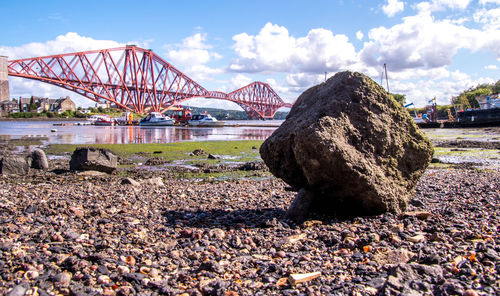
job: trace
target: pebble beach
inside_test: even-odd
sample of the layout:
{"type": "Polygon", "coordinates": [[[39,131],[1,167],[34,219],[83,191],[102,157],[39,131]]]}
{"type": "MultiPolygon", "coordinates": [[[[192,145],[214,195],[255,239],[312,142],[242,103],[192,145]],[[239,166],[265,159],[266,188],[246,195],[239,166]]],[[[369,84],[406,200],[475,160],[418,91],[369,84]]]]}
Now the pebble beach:
{"type": "MultiPolygon", "coordinates": [[[[362,217],[346,220],[313,216],[301,225],[284,219],[285,212],[295,195],[283,182],[273,177],[256,180],[208,181],[176,180],[166,171],[145,172],[139,170],[130,174],[135,184],[123,184],[123,177],[116,175],[39,172],[23,177],[0,176],[0,294],[5,295],[494,295],[500,292],[499,190],[499,171],[457,167],[450,169],[428,169],[420,181],[415,194],[405,213],[362,217]]],[[[65,166],[60,160],[54,166],[65,166]]]]}

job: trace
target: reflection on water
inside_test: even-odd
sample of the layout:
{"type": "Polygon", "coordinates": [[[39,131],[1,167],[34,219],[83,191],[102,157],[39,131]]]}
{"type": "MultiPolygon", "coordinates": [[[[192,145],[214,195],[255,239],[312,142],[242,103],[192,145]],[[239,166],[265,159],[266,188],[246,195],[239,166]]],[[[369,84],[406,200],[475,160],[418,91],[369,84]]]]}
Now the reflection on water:
{"type": "MultiPolygon", "coordinates": [[[[152,127],[130,126],[104,126],[70,125],[71,123],[61,126],[54,126],[54,122],[41,122],[5,121],[0,123],[0,137],[14,139],[26,137],[47,137],[45,144],[97,144],[164,143],[191,141],[226,140],[263,140],[270,136],[281,122],[274,122],[276,126],[244,126],[245,122],[240,122],[241,126],[211,128],[203,127],[152,127]],[[53,128],[57,131],[52,132],[53,128]]],[[[271,121],[266,121],[268,125],[274,123],[271,121]]]]}

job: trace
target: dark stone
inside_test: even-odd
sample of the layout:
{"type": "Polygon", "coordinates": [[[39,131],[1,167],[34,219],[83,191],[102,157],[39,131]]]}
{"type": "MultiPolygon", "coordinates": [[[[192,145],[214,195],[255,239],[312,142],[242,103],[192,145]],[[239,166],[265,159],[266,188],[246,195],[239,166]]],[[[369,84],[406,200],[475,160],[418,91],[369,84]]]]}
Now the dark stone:
{"type": "Polygon", "coordinates": [[[167,162],[164,158],[160,157],[155,157],[148,159],[144,164],[148,166],[152,166],[161,165],[165,164],[167,162]]]}
{"type": "Polygon", "coordinates": [[[427,167],[433,155],[433,148],[431,143],[415,124],[407,111],[389,94],[371,79],[361,73],[343,72],[337,74],[324,83],[306,90],[298,99],[292,108],[286,120],[261,146],[260,151],[262,158],[272,173],[294,188],[305,188],[315,195],[309,211],[346,216],[369,215],[379,214],[387,211],[400,212],[406,208],[408,201],[413,194],[417,182],[427,167]]]}
{"type": "Polygon", "coordinates": [[[217,262],[213,261],[207,261],[202,263],[201,263],[198,269],[198,271],[206,271],[218,273],[223,273],[224,271],[224,270],[217,262]]]}
{"type": "Polygon", "coordinates": [[[34,213],[38,210],[38,206],[36,205],[29,205],[24,211],[24,213],[34,213]]]}
{"type": "Polygon", "coordinates": [[[70,170],[92,170],[104,172],[108,173],[112,173],[117,167],[117,157],[110,151],[105,149],[101,149],[92,147],[78,147],[73,153],[71,157],[70,164],[70,170]]]}
{"type": "Polygon", "coordinates": [[[267,169],[267,168],[264,163],[259,161],[260,162],[248,162],[242,165],[237,169],[241,170],[246,171],[251,171],[262,170],[267,169]]]}
{"type": "Polygon", "coordinates": [[[109,275],[110,273],[109,269],[104,265],[100,265],[97,270],[100,273],[105,275],[109,275]]]}
{"type": "Polygon", "coordinates": [[[431,161],[431,163],[442,163],[440,159],[436,158],[432,158],[431,161]]]}
{"type": "Polygon", "coordinates": [[[1,174],[6,175],[27,175],[29,172],[30,168],[30,164],[28,160],[26,158],[18,156],[10,155],[4,155],[4,156],[0,161],[0,170],[1,174]]]}
{"type": "Polygon", "coordinates": [[[204,149],[194,149],[196,150],[192,151],[190,155],[192,156],[196,156],[203,155],[206,153],[202,150],[204,149]]]}
{"type": "Polygon", "coordinates": [[[131,282],[141,284],[141,281],[148,276],[144,275],[146,274],[138,273],[125,273],[123,276],[124,279],[131,282]]]}
{"type": "Polygon", "coordinates": [[[208,154],[207,158],[210,159],[220,159],[220,156],[211,154],[208,154]]]}
{"type": "Polygon", "coordinates": [[[42,150],[37,148],[36,150],[35,148],[31,155],[31,168],[44,170],[48,170],[49,165],[48,162],[45,152],[42,150]]]}
{"type": "Polygon", "coordinates": [[[409,264],[398,264],[391,268],[389,276],[383,288],[383,295],[417,295],[428,294],[431,292],[430,287],[430,283],[436,283],[443,279],[443,269],[439,266],[429,266],[413,263],[409,264]]]}
{"type": "Polygon", "coordinates": [[[202,287],[201,288],[202,295],[207,296],[223,296],[225,293],[228,283],[225,282],[221,280],[218,279],[213,281],[202,287]]]}
{"type": "Polygon", "coordinates": [[[314,197],[314,193],[305,189],[301,189],[286,212],[286,218],[293,219],[300,223],[302,223],[306,219],[311,207],[314,197]]]}

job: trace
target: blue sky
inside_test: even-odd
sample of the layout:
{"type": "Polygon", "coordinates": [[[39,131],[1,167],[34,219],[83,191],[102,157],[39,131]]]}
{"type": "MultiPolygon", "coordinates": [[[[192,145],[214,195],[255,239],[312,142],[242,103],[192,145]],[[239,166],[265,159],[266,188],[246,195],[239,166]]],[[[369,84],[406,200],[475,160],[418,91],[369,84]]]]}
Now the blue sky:
{"type": "MultiPolygon", "coordinates": [[[[325,71],[330,76],[339,71],[349,70],[363,72],[379,83],[384,62],[388,64],[390,91],[405,94],[408,101],[422,107],[429,99],[436,97],[439,104],[448,104],[451,98],[463,90],[481,83],[491,83],[500,79],[500,0],[358,1],[272,1],[216,1],[23,1],[3,0],[0,5],[0,55],[8,55],[9,59],[22,58],[120,46],[126,44],[135,44],[153,51],[209,90],[231,91],[256,80],[268,82],[284,100],[292,102],[306,89],[324,80],[325,71]]],[[[92,101],[50,85],[18,78],[10,78],[11,97],[36,95],[56,97],[69,95],[81,105],[92,105],[92,101]]],[[[191,101],[195,105],[240,108],[229,102],[206,100],[191,101]]]]}

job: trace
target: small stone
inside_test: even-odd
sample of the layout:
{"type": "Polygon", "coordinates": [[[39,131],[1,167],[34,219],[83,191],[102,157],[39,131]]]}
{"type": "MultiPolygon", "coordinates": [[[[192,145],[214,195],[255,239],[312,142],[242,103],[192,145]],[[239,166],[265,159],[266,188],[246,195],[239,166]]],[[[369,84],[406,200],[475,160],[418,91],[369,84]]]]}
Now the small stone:
{"type": "Polygon", "coordinates": [[[289,281],[292,285],[296,285],[296,284],[308,281],[310,281],[321,276],[321,272],[311,272],[313,273],[295,274],[291,274],[288,279],[289,281]]]}
{"type": "Polygon", "coordinates": [[[284,258],[286,257],[286,253],[283,251],[279,251],[275,253],[274,256],[275,257],[280,258],[284,258]]]}
{"type": "Polygon", "coordinates": [[[63,236],[59,233],[57,233],[52,236],[52,241],[55,242],[63,242],[64,240],[63,236]]]}
{"type": "Polygon", "coordinates": [[[103,284],[105,284],[106,285],[111,283],[111,280],[109,276],[105,275],[100,275],[98,278],[98,283],[103,284]]]}
{"type": "Polygon", "coordinates": [[[190,155],[193,156],[197,156],[205,154],[206,153],[202,150],[204,149],[197,149],[193,151],[192,151],[190,155]]]}
{"type": "Polygon", "coordinates": [[[135,266],[136,263],[136,259],[132,256],[127,256],[126,258],[125,256],[123,261],[129,265],[131,266],[135,266]]]}
{"type": "Polygon", "coordinates": [[[53,282],[62,286],[68,286],[71,280],[72,276],[69,272],[65,271],[60,273],[59,273],[53,277],[53,282]]]}
{"type": "Polygon", "coordinates": [[[121,265],[117,267],[118,272],[121,273],[129,273],[130,271],[129,267],[122,265],[121,265]]]}
{"type": "Polygon", "coordinates": [[[223,240],[225,237],[226,236],[224,230],[218,228],[214,228],[209,231],[209,235],[211,238],[215,238],[219,240],[223,240]]]}
{"type": "Polygon", "coordinates": [[[393,264],[406,263],[410,261],[416,254],[402,248],[402,249],[393,250],[389,250],[386,252],[380,252],[375,254],[373,260],[378,263],[382,265],[387,264],[393,264]]]}
{"type": "Polygon", "coordinates": [[[69,207],[69,209],[75,216],[79,218],[83,218],[84,216],[84,212],[82,208],[76,207],[69,207]]]}
{"type": "Polygon", "coordinates": [[[24,296],[28,289],[29,289],[29,285],[25,284],[21,284],[17,285],[10,291],[5,295],[7,296],[24,296]]]}
{"type": "Polygon", "coordinates": [[[135,187],[139,187],[141,184],[135,180],[131,178],[127,177],[127,178],[122,179],[121,184],[123,184],[127,185],[127,184],[131,185],[135,187]]]}
{"type": "Polygon", "coordinates": [[[409,212],[405,212],[404,211],[403,216],[410,216],[415,217],[421,220],[425,220],[428,219],[431,214],[430,212],[426,211],[413,211],[409,212]]]}
{"type": "Polygon", "coordinates": [[[425,236],[421,234],[418,234],[414,236],[408,238],[408,241],[415,243],[417,243],[421,242],[425,240],[425,236]]]}
{"type": "Polygon", "coordinates": [[[477,296],[479,295],[475,290],[469,289],[465,291],[463,295],[464,296],[477,296]]]}
{"type": "Polygon", "coordinates": [[[402,223],[398,223],[396,224],[392,224],[389,229],[392,232],[396,233],[400,232],[404,230],[404,224],[402,223]]]}
{"type": "Polygon", "coordinates": [[[100,265],[97,269],[98,272],[104,275],[109,275],[110,273],[110,272],[106,266],[104,265],[100,265]]]}
{"type": "Polygon", "coordinates": [[[35,270],[31,270],[27,271],[24,275],[25,280],[26,279],[31,280],[35,279],[39,277],[39,272],[35,270]]]}
{"type": "Polygon", "coordinates": [[[157,178],[152,178],[144,180],[142,183],[147,185],[160,186],[164,186],[164,183],[162,178],[160,177],[155,177],[157,178]]]}
{"type": "Polygon", "coordinates": [[[192,236],[193,232],[191,229],[182,229],[180,232],[180,237],[185,238],[190,238],[192,236]]]}

